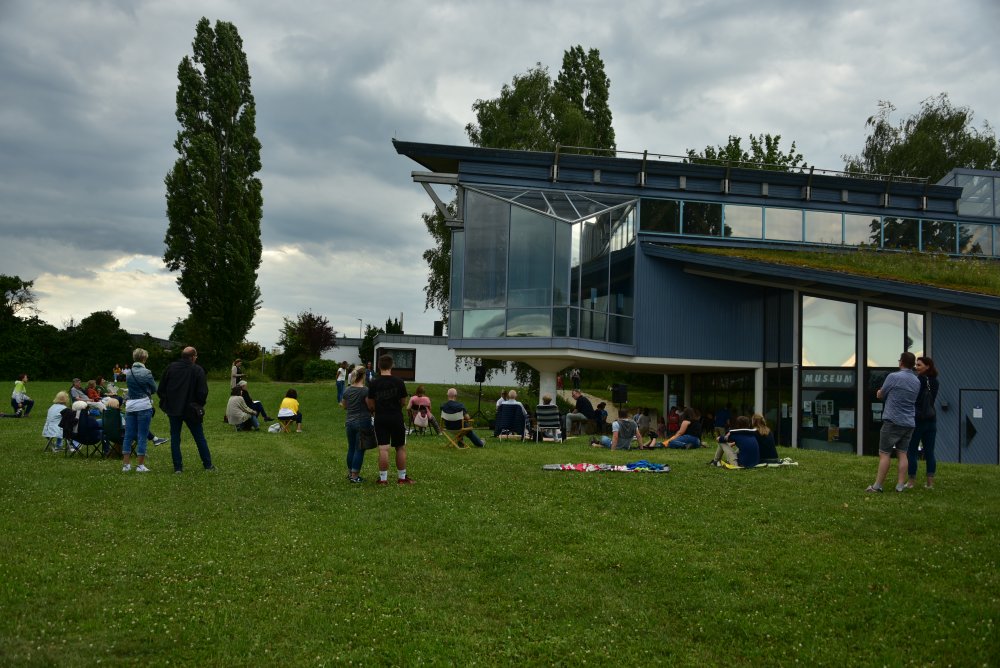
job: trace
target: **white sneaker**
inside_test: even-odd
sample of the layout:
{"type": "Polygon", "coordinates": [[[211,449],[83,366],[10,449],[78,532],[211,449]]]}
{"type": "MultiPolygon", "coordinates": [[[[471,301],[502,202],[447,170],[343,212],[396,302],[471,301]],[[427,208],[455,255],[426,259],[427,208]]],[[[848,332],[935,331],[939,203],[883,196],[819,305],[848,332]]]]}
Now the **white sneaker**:
{"type": "Polygon", "coordinates": [[[144,465],[145,464],[141,464],[136,467],[136,472],[148,472],[151,470],[144,465]]]}
{"type": "Polygon", "coordinates": [[[123,465],[122,472],[127,472],[131,471],[132,467],[130,464],[123,465]]]}

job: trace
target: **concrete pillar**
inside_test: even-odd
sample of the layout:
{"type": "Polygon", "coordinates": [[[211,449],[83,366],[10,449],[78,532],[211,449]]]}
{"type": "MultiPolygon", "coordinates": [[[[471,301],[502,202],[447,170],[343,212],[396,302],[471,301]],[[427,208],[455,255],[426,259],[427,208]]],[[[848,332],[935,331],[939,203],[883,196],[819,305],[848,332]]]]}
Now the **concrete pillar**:
{"type": "Polygon", "coordinates": [[[539,401],[541,401],[541,397],[547,394],[551,396],[555,399],[557,390],[557,383],[556,381],[557,371],[539,369],[539,401]]]}

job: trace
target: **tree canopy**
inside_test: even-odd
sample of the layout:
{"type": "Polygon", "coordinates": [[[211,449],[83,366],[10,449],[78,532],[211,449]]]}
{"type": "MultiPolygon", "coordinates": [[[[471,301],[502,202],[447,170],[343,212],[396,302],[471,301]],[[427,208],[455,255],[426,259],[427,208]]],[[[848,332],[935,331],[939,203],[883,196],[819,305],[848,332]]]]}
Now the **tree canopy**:
{"type": "Polygon", "coordinates": [[[557,145],[614,150],[615,138],[609,101],[610,82],[604,70],[604,64],[597,49],[586,51],[579,44],[564,52],[562,67],[554,83],[547,68],[539,62],[523,74],[515,75],[510,84],[503,84],[498,98],[475,101],[472,106],[477,122],[466,125],[466,132],[472,144],[483,147],[546,151],[554,150],[557,145]]]}
{"type": "Polygon", "coordinates": [[[693,163],[715,164],[727,163],[733,166],[779,171],[789,171],[796,168],[805,168],[809,166],[803,161],[803,154],[796,152],[796,144],[794,140],[787,152],[780,148],[781,135],[762,134],[749,136],[749,150],[744,148],[741,137],[730,135],[727,144],[716,147],[708,146],[701,152],[697,152],[693,149],[687,149],[688,160],[693,163]]]}
{"type": "Polygon", "coordinates": [[[262,186],[255,174],[261,169],[260,144],[255,135],[255,103],[250,86],[250,74],[239,34],[234,24],[218,21],[213,31],[207,18],[202,18],[197,25],[192,57],[185,56],[179,65],[176,116],[181,128],[173,145],[180,156],[165,179],[168,223],[164,261],[169,270],[181,272],[176,281],[191,310],[183,327],[188,342],[198,347],[201,359],[207,366],[218,367],[228,363],[234,349],[248,332],[261,302],[256,274],[261,262],[260,222],[262,215],[262,186]]]}
{"type": "Polygon", "coordinates": [[[336,334],[326,317],[315,314],[311,311],[300,312],[294,321],[287,318],[283,318],[284,322],[278,344],[284,347],[286,356],[299,356],[309,359],[318,359],[323,352],[336,347],[336,334]]]}
{"type": "Polygon", "coordinates": [[[852,173],[896,175],[925,178],[935,184],[952,169],[961,167],[975,169],[1000,169],[1000,146],[991,125],[985,121],[980,129],[974,126],[974,113],[969,107],[953,105],[946,93],[923,100],[919,111],[897,123],[891,119],[896,108],[890,101],[879,101],[877,112],[865,121],[869,131],[863,150],[857,155],[844,155],[845,171],[852,173]]]}

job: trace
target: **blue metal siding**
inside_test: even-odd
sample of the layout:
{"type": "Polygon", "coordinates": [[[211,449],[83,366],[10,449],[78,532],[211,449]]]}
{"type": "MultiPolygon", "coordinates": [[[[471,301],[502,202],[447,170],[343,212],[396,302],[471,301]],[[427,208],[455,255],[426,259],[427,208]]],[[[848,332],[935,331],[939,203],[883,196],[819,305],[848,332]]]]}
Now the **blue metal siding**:
{"type": "Polygon", "coordinates": [[[676,264],[666,260],[649,257],[640,252],[637,256],[636,277],[636,356],[715,360],[761,361],[763,353],[763,290],[759,287],[687,274],[676,264]]]}
{"type": "MultiPolygon", "coordinates": [[[[931,326],[933,358],[939,373],[940,388],[938,398],[938,427],[936,445],[936,455],[940,462],[959,462],[960,419],[959,408],[959,394],[961,389],[998,390],[998,369],[1000,365],[1000,333],[997,322],[982,321],[937,314],[932,314],[931,326]],[[945,402],[950,406],[946,412],[941,408],[945,402]]],[[[993,406],[991,410],[996,411],[998,406],[993,406]]]]}

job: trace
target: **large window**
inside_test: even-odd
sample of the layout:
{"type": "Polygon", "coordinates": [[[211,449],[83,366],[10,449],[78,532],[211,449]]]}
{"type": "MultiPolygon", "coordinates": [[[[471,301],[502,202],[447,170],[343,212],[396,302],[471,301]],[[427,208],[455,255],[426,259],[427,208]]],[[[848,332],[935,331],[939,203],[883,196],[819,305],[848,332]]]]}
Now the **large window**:
{"type": "Polygon", "coordinates": [[[802,232],[803,212],[798,209],[782,209],[767,207],[765,211],[765,235],[767,239],[775,240],[802,241],[802,232]]]}
{"type": "Polygon", "coordinates": [[[856,363],[856,343],[857,307],[855,303],[810,296],[802,296],[802,340],[801,361],[802,367],[853,367],[856,363]]]}
{"type": "Polygon", "coordinates": [[[722,204],[695,202],[684,202],[683,211],[683,233],[689,235],[697,235],[720,236],[722,220],[722,204]]]}
{"type": "Polygon", "coordinates": [[[805,241],[812,243],[833,244],[843,244],[843,215],[839,213],[812,211],[805,211],[805,241]]]}
{"type": "Polygon", "coordinates": [[[635,239],[637,219],[635,201],[619,196],[489,187],[482,190],[467,187],[465,201],[465,228],[453,233],[452,296],[452,336],[464,338],[534,337],[580,337],[631,345],[633,338],[635,239]]]}
{"type": "Polygon", "coordinates": [[[734,205],[726,205],[725,210],[725,232],[726,236],[758,239],[762,238],[762,208],[758,207],[734,205]]]}

